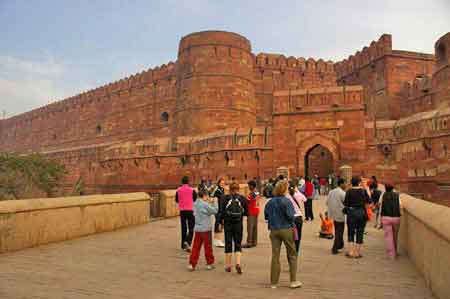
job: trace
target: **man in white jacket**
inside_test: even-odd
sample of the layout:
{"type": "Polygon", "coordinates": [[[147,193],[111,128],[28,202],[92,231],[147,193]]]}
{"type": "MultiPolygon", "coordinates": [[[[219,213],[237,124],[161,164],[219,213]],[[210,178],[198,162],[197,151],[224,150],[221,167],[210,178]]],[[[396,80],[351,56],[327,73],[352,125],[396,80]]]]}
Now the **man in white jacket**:
{"type": "Polygon", "coordinates": [[[327,200],[328,213],[329,217],[333,219],[334,221],[335,236],[333,245],[332,250],[332,254],[338,254],[339,250],[343,249],[344,245],[343,237],[345,225],[345,216],[343,212],[345,196],[345,180],[341,178],[338,181],[338,187],[337,187],[329,192],[327,200]]]}

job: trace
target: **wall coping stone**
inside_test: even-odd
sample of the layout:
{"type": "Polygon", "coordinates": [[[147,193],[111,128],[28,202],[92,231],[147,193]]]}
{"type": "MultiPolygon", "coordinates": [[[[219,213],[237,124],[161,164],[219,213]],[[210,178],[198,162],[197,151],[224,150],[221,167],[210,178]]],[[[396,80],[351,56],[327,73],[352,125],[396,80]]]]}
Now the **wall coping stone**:
{"type": "Polygon", "coordinates": [[[19,200],[12,200],[0,201],[0,215],[5,214],[26,212],[42,210],[59,209],[59,208],[78,207],[107,204],[128,202],[145,201],[150,200],[150,196],[144,192],[135,192],[137,193],[114,194],[91,195],[87,196],[76,196],[70,197],[48,198],[27,199],[19,200]]]}
{"type": "Polygon", "coordinates": [[[413,197],[407,194],[402,193],[401,196],[402,209],[422,223],[436,234],[443,238],[445,240],[450,243],[450,208],[430,202],[413,197]]]}

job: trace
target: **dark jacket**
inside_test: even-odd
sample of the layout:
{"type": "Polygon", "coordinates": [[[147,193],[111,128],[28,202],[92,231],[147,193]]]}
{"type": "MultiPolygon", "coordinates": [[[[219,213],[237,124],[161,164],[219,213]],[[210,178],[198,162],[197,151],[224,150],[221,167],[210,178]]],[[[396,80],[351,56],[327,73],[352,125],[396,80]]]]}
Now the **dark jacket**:
{"type": "Polygon", "coordinates": [[[217,186],[213,192],[212,197],[216,197],[218,201],[218,212],[216,216],[216,220],[218,223],[222,223],[221,217],[222,201],[225,194],[225,192],[223,188],[219,186],[217,186]]]}
{"type": "Polygon", "coordinates": [[[400,208],[399,194],[395,192],[385,192],[383,196],[382,201],[381,216],[396,217],[401,217],[400,208]]]}
{"type": "Polygon", "coordinates": [[[224,196],[224,192],[225,193],[223,188],[219,186],[217,186],[217,187],[214,191],[212,197],[216,197],[220,203],[221,198],[224,196]]]}
{"type": "Polygon", "coordinates": [[[274,230],[292,228],[294,225],[295,214],[295,210],[290,200],[284,196],[279,197],[274,197],[269,200],[266,204],[264,212],[265,218],[268,222],[268,226],[269,230],[274,230]]]}
{"type": "Polygon", "coordinates": [[[380,197],[382,193],[380,190],[376,189],[375,188],[372,192],[371,198],[371,202],[374,204],[378,204],[380,197]]]}
{"type": "Polygon", "coordinates": [[[248,208],[247,199],[243,196],[239,194],[231,194],[223,196],[222,196],[219,213],[219,217],[223,222],[227,222],[231,220],[226,214],[226,207],[229,201],[233,199],[233,198],[237,198],[240,202],[241,206],[243,209],[243,216],[248,216],[248,208]]]}
{"type": "Polygon", "coordinates": [[[365,208],[365,204],[366,204],[370,203],[370,198],[366,190],[362,188],[352,188],[348,190],[347,189],[344,202],[344,206],[348,208],[365,208]]]}

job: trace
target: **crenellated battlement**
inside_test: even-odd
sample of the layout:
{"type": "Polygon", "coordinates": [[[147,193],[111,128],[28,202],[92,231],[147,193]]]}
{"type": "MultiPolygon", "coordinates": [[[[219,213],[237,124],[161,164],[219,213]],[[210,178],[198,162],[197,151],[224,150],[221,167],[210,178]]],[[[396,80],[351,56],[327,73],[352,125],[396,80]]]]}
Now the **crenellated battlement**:
{"type": "Polygon", "coordinates": [[[255,66],[261,68],[290,68],[297,69],[301,71],[309,72],[334,73],[333,61],[325,61],[322,59],[316,60],[312,58],[305,59],[304,57],[298,57],[298,58],[291,56],[287,57],[281,54],[261,53],[255,56],[255,66]]]}
{"type": "Polygon", "coordinates": [[[334,64],[334,68],[337,74],[337,77],[340,78],[350,74],[356,70],[371,63],[385,55],[392,53],[392,36],[389,34],[383,34],[378,41],[372,41],[369,47],[364,47],[361,51],[357,51],[354,55],[350,55],[348,58],[334,64]]]}
{"type": "Polygon", "coordinates": [[[52,114],[67,111],[72,109],[76,109],[80,106],[95,100],[105,99],[109,100],[112,95],[120,95],[121,92],[129,92],[135,89],[139,89],[152,84],[157,84],[158,80],[163,80],[176,75],[176,62],[169,61],[169,63],[149,69],[93,89],[82,92],[74,96],[61,100],[57,101],[22,114],[17,115],[7,119],[2,120],[5,126],[18,126],[31,121],[36,118],[45,118],[52,114]]]}
{"type": "Polygon", "coordinates": [[[385,34],[346,59],[338,62],[272,53],[252,53],[251,41],[239,34],[225,31],[202,31],[183,36],[179,44],[177,60],[135,74],[17,116],[0,120],[0,152],[26,153],[38,152],[63,164],[69,172],[60,189],[68,194],[82,181],[86,187],[85,193],[104,193],[134,191],[151,191],[162,186],[176,186],[185,174],[194,182],[204,178],[215,180],[221,177],[247,182],[252,176],[267,179],[278,174],[279,168],[288,169],[291,176],[318,174],[323,177],[345,165],[351,166],[355,174],[376,175],[417,191],[416,179],[426,179],[430,184],[422,191],[429,198],[436,196],[449,199],[448,189],[450,146],[450,32],[435,42],[435,55],[392,49],[392,35],[385,34]]]}

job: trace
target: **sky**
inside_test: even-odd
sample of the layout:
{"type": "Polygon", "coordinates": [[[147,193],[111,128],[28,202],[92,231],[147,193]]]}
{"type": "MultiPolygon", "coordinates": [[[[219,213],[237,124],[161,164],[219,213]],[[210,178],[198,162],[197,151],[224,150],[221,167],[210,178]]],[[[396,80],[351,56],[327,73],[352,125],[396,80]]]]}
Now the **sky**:
{"type": "Polygon", "coordinates": [[[278,53],[291,56],[339,61],[354,53],[386,33],[393,34],[393,49],[433,53],[436,40],[450,30],[450,0],[379,0],[375,1],[353,0],[280,0],[276,1],[214,0],[127,0],[63,0],[0,0],[0,27],[2,31],[0,39],[0,118],[12,116],[114,81],[170,61],[175,61],[180,38],[189,33],[205,30],[222,30],[240,33],[251,41],[253,53],[265,52],[278,53]]]}

